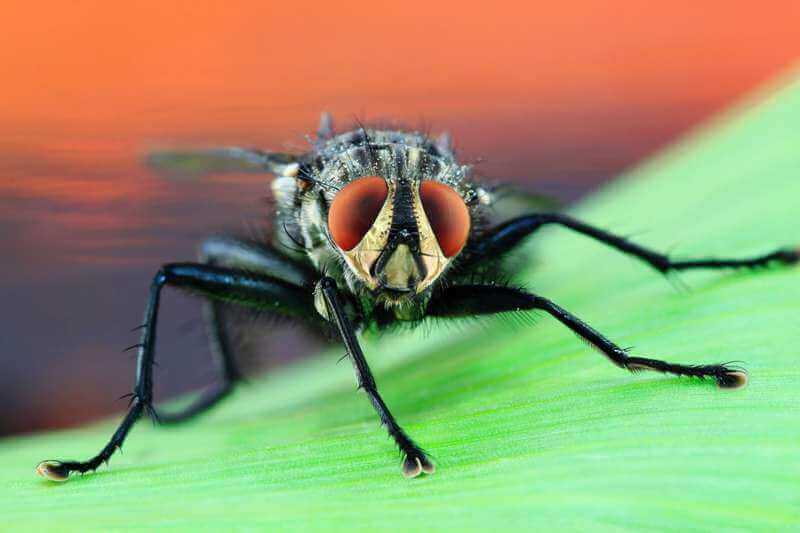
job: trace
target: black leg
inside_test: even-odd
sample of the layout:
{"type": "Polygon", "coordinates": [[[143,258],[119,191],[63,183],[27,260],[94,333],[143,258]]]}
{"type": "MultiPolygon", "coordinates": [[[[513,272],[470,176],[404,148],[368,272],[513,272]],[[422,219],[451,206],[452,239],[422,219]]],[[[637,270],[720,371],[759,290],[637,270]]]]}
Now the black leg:
{"type": "Polygon", "coordinates": [[[222,313],[223,305],[217,302],[207,302],[205,306],[206,322],[208,330],[209,344],[212,355],[220,371],[221,379],[220,383],[205,391],[196,401],[180,411],[172,413],[163,411],[159,413],[159,421],[165,424],[177,424],[187,421],[211,408],[229,395],[233,390],[236,384],[241,381],[243,377],[236,364],[229,334],[226,330],[222,321],[222,313]]]}
{"type": "MultiPolygon", "coordinates": [[[[262,274],[301,286],[312,287],[314,278],[313,273],[303,265],[292,261],[269,246],[259,242],[249,241],[227,237],[212,237],[202,244],[199,261],[210,265],[221,266],[262,274]]],[[[181,411],[173,413],[159,412],[159,420],[165,424],[173,424],[187,421],[211,408],[230,394],[237,383],[243,379],[234,359],[232,342],[223,322],[224,304],[210,300],[204,305],[211,352],[220,370],[221,382],[203,393],[196,401],[181,411]]]]}
{"type": "Polygon", "coordinates": [[[344,305],[339,298],[336,282],[328,276],[319,281],[317,290],[321,293],[326,303],[330,320],[336,324],[354,368],[359,388],[365,391],[378,414],[381,421],[404,455],[402,470],[405,477],[415,477],[423,473],[432,474],[435,468],[424,452],[405,432],[396,421],[378,392],[375,381],[356,337],[355,331],[344,309],[344,305]]]}
{"type": "Polygon", "coordinates": [[[671,363],[659,360],[632,356],[574,315],[547,299],[518,289],[504,287],[477,285],[463,285],[446,288],[432,298],[428,307],[428,314],[432,316],[466,316],[517,311],[544,310],[608,357],[615,365],[633,372],[648,370],[700,378],[712,377],[722,388],[737,388],[746,384],[747,377],[743,369],[723,364],[703,365],[687,365],[671,363]]]}
{"type": "Polygon", "coordinates": [[[184,422],[210,409],[230,394],[233,390],[238,379],[233,379],[224,375],[221,383],[207,390],[196,400],[191,404],[179,412],[171,413],[160,412],[158,415],[158,421],[164,424],[176,424],[184,422]]]}
{"type": "Polygon", "coordinates": [[[65,481],[71,472],[83,473],[97,469],[103,462],[107,462],[117,449],[121,447],[130,429],[145,411],[155,416],[152,406],[152,393],[153,389],[152,372],[154,358],[160,293],[163,287],[168,285],[204,295],[209,298],[228,301],[255,308],[266,309],[289,316],[310,319],[317,316],[313,301],[313,293],[307,289],[281,280],[226,268],[194,263],[165,264],[154,278],[151,286],[138,355],[136,383],[128,412],[108,443],[97,455],[86,461],[44,461],[38,465],[37,470],[43,476],[56,481],[65,481]]]}
{"type": "Polygon", "coordinates": [[[544,225],[553,224],[562,226],[604,243],[624,253],[637,257],[663,273],[680,270],[695,269],[749,268],[766,266],[772,263],[793,264],[800,262],[800,249],[780,249],[764,255],[740,259],[698,259],[679,261],[672,259],[668,256],[633,243],[624,238],[584,223],[566,215],[555,213],[544,213],[523,216],[509,221],[491,230],[473,250],[470,261],[479,261],[483,258],[499,256],[510,250],[526,237],[544,225]]]}

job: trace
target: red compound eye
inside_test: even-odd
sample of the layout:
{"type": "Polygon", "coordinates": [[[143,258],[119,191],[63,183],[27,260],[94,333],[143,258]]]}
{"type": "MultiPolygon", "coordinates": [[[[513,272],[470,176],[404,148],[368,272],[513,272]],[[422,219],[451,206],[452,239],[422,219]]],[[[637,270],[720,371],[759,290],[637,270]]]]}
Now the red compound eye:
{"type": "Polygon", "coordinates": [[[331,235],[335,243],[342,249],[346,251],[352,250],[363,238],[372,226],[386,199],[388,192],[388,188],[384,179],[378,176],[366,176],[351,182],[341,189],[335,197],[330,208],[328,216],[328,224],[331,235]]]}
{"type": "Polygon", "coordinates": [[[445,184],[433,181],[423,181],[420,186],[420,197],[428,219],[442,251],[446,257],[453,257],[462,249],[468,238],[470,227],[470,216],[465,202],[457,192],[445,184]]]}

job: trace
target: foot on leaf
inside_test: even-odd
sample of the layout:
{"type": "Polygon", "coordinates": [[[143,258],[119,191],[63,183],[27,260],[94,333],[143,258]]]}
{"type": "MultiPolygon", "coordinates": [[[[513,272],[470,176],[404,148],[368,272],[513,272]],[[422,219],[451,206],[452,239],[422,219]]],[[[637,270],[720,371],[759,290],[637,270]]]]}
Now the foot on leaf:
{"type": "Polygon", "coordinates": [[[36,472],[41,476],[51,481],[59,482],[63,482],[67,481],[69,477],[70,469],[63,464],[62,462],[54,460],[47,460],[39,463],[36,468],[36,472]]]}
{"type": "Polygon", "coordinates": [[[402,471],[405,478],[413,478],[419,476],[422,472],[429,475],[435,473],[435,466],[427,457],[423,452],[415,452],[407,454],[402,465],[402,471]]]}
{"type": "Polygon", "coordinates": [[[746,372],[740,369],[726,369],[725,371],[715,376],[715,380],[720,388],[733,389],[744,387],[748,381],[748,376],[746,372]]]}

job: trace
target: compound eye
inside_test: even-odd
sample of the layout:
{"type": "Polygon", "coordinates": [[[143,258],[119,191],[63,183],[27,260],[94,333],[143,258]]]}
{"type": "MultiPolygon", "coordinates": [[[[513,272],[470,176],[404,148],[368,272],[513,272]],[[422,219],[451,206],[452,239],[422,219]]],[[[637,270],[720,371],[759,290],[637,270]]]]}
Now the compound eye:
{"type": "Polygon", "coordinates": [[[342,250],[350,251],[359,243],[370,229],[382,208],[388,195],[388,188],[384,179],[378,176],[368,176],[354,180],[341,189],[334,198],[328,214],[328,224],[331,235],[334,241],[342,250]]]}
{"type": "Polygon", "coordinates": [[[465,244],[469,235],[470,225],[470,218],[468,208],[460,195],[450,187],[442,183],[433,181],[423,181],[420,186],[420,196],[425,212],[442,251],[446,257],[452,257],[459,253],[465,244]]]}

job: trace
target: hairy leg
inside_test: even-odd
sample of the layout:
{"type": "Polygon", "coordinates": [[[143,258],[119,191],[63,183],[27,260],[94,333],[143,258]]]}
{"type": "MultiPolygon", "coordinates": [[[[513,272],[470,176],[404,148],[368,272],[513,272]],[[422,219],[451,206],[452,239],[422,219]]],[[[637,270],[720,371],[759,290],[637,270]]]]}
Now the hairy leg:
{"type": "Polygon", "coordinates": [[[41,475],[55,481],[65,481],[71,472],[83,473],[95,470],[121,447],[132,426],[146,412],[155,416],[152,406],[153,379],[152,372],[154,359],[160,295],[162,288],[168,285],[205,296],[211,299],[228,301],[255,308],[265,308],[288,316],[309,319],[318,318],[313,301],[313,293],[307,289],[279,279],[257,275],[242,271],[196,263],[176,263],[164,265],[155,276],[151,285],[138,354],[136,384],[132,393],[129,408],[123,420],[106,445],[98,454],[86,461],[68,461],[48,460],[39,464],[37,470],[41,475]]]}
{"type": "Polygon", "coordinates": [[[415,477],[423,473],[432,474],[435,468],[424,452],[405,432],[397,422],[378,392],[376,383],[356,337],[356,332],[346,314],[338,293],[336,283],[332,278],[326,277],[319,281],[317,290],[323,297],[327,307],[330,320],[337,326],[355,371],[359,388],[364,390],[374,407],[381,421],[404,455],[402,470],[405,477],[415,477]]]}
{"type": "MultiPolygon", "coordinates": [[[[237,269],[249,272],[267,275],[299,286],[312,287],[314,282],[313,273],[305,266],[295,262],[281,254],[271,247],[262,243],[226,237],[212,237],[204,242],[200,251],[200,262],[211,265],[237,269]]],[[[193,403],[181,411],[173,413],[159,412],[159,418],[162,423],[171,424],[187,421],[211,408],[230,394],[236,385],[243,377],[238,369],[233,356],[233,348],[229,333],[223,324],[224,303],[211,300],[204,303],[210,349],[220,371],[221,379],[220,383],[208,389],[193,403]]]]}
{"type": "Polygon", "coordinates": [[[536,310],[545,311],[601,352],[615,365],[633,372],[646,370],[700,378],[712,377],[722,388],[737,388],[746,384],[747,378],[745,370],[723,364],[697,365],[676,364],[660,360],[633,356],[573,314],[547,299],[518,289],[484,285],[453,286],[443,290],[432,298],[428,307],[428,314],[432,316],[450,317],[536,310]]]}
{"type": "Polygon", "coordinates": [[[562,214],[556,213],[543,213],[523,216],[509,221],[489,231],[473,251],[470,259],[475,262],[487,257],[496,257],[512,249],[523,239],[545,225],[559,225],[608,245],[622,252],[638,258],[662,273],[692,269],[708,269],[751,268],[767,266],[773,263],[782,264],[795,264],[800,262],[800,249],[780,249],[763,255],[747,258],[730,259],[704,258],[685,260],[675,260],[666,255],[636,244],[626,239],[562,214]]]}

